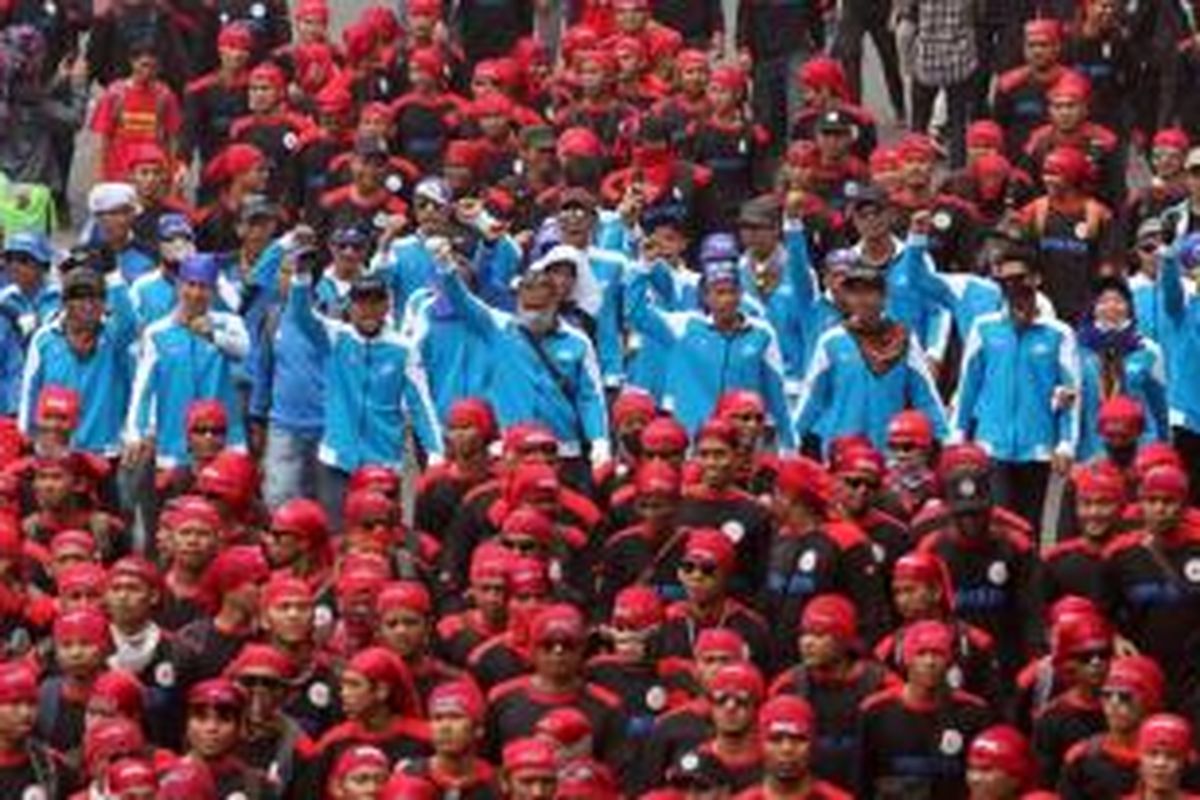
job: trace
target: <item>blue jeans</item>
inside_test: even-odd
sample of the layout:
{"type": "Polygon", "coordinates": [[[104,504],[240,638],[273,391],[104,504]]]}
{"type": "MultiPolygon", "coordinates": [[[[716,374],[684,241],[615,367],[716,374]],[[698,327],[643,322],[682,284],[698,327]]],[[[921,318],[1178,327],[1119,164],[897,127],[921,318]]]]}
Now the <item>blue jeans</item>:
{"type": "Polygon", "coordinates": [[[265,473],[264,500],[272,511],[288,500],[298,497],[316,498],[317,488],[317,456],[319,437],[306,435],[271,425],[268,432],[263,464],[265,473]]]}

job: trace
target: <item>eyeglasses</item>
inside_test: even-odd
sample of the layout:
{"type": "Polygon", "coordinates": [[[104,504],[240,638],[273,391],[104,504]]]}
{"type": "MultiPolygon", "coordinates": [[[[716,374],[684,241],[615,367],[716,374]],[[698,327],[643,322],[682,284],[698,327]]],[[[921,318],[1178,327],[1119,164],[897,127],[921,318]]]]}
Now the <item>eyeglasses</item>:
{"type": "Polygon", "coordinates": [[[1073,654],[1072,658],[1081,663],[1088,663],[1111,660],[1112,652],[1111,648],[1102,648],[1093,650],[1083,651],[1073,654]]]}
{"type": "Polygon", "coordinates": [[[684,574],[694,575],[697,574],[706,577],[711,577],[717,574],[718,568],[716,564],[711,562],[701,562],[693,560],[683,560],[679,566],[679,570],[684,574]]]}
{"type": "Polygon", "coordinates": [[[846,486],[852,489],[878,489],[881,483],[873,478],[853,477],[846,477],[842,479],[846,486]]]}
{"type": "Polygon", "coordinates": [[[226,435],[227,431],[226,427],[218,426],[213,426],[197,425],[192,428],[191,432],[196,435],[203,436],[222,436],[226,435]]]}
{"type": "Polygon", "coordinates": [[[1112,701],[1119,704],[1126,705],[1132,705],[1137,699],[1135,695],[1132,691],[1123,689],[1111,689],[1105,688],[1100,691],[1100,697],[1102,701],[1112,701]]]}
{"type": "Polygon", "coordinates": [[[722,706],[730,704],[743,708],[750,706],[752,701],[750,696],[744,693],[730,692],[716,692],[711,697],[712,703],[717,706],[722,706]]]}

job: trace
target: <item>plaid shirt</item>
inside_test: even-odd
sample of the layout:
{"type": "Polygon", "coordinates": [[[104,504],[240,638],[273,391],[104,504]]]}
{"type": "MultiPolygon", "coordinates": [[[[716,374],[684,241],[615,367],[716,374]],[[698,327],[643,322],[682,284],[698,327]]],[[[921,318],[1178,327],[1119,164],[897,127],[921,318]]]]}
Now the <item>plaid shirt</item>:
{"type": "Polygon", "coordinates": [[[977,0],[913,0],[910,5],[916,20],[914,76],[924,86],[950,86],[968,79],[978,67],[976,38],[977,0]]]}

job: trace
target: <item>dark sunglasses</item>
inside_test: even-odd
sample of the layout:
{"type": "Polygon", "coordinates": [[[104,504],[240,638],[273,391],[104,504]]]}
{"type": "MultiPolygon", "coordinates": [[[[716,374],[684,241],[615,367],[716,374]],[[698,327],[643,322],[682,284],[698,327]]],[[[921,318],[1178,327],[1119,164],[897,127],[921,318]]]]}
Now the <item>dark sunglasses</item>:
{"type": "Polygon", "coordinates": [[[220,426],[209,426],[199,425],[192,428],[191,431],[193,434],[205,436],[225,436],[228,428],[220,426]]]}
{"type": "Polygon", "coordinates": [[[922,445],[916,443],[900,441],[889,444],[890,449],[897,452],[916,452],[924,449],[922,445]]]}
{"type": "Polygon", "coordinates": [[[692,560],[685,560],[680,563],[679,568],[682,573],[687,574],[698,574],[705,577],[711,577],[717,574],[718,568],[716,564],[709,562],[700,562],[692,560]]]}
{"type": "Polygon", "coordinates": [[[1123,689],[1102,689],[1099,694],[1102,701],[1110,701],[1125,705],[1133,705],[1136,701],[1136,695],[1131,691],[1123,689]]]}
{"type": "Polygon", "coordinates": [[[548,651],[568,651],[576,649],[583,643],[579,640],[570,638],[552,638],[541,641],[538,645],[540,649],[548,651]]]}
{"type": "Polygon", "coordinates": [[[501,538],[500,543],[505,548],[521,555],[527,555],[535,553],[538,549],[538,544],[534,540],[528,539],[517,539],[501,538]]]}
{"type": "Polygon", "coordinates": [[[345,250],[364,251],[367,247],[366,243],[352,242],[341,242],[333,245],[334,249],[341,250],[345,250]]]}
{"type": "Polygon", "coordinates": [[[278,689],[283,685],[283,681],[279,678],[271,676],[259,675],[244,675],[239,677],[235,680],[239,685],[248,690],[252,690],[256,688],[271,689],[278,689]]]}
{"type": "Polygon", "coordinates": [[[880,487],[880,482],[873,479],[858,477],[847,477],[842,480],[849,488],[856,489],[861,489],[865,488],[872,489],[876,489],[880,487]]]}
{"type": "Polygon", "coordinates": [[[743,708],[751,706],[751,699],[749,695],[743,693],[731,692],[716,692],[711,697],[712,703],[717,706],[722,706],[731,704],[743,708]]]}
{"type": "Polygon", "coordinates": [[[1102,648],[1098,649],[1084,651],[1074,654],[1072,658],[1081,663],[1090,663],[1098,661],[1106,661],[1112,659],[1112,652],[1111,648],[1102,648]]]}

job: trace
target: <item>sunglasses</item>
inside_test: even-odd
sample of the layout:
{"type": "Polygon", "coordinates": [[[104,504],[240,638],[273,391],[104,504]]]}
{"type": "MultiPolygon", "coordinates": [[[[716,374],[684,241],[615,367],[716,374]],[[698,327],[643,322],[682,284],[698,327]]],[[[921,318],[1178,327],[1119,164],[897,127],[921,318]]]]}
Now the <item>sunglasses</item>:
{"type": "Polygon", "coordinates": [[[717,564],[710,562],[700,562],[693,560],[684,560],[679,564],[679,569],[683,574],[694,575],[698,574],[704,577],[711,577],[716,575],[718,571],[717,564]]]}
{"type": "Polygon", "coordinates": [[[712,703],[717,706],[722,706],[730,704],[742,708],[749,707],[752,701],[749,695],[743,693],[729,692],[718,692],[711,696],[712,703]]]}
{"type": "Polygon", "coordinates": [[[362,251],[366,249],[366,243],[350,242],[341,242],[333,245],[334,249],[341,250],[345,250],[362,251]]]}
{"type": "Polygon", "coordinates": [[[271,676],[259,675],[244,675],[237,678],[237,683],[244,688],[248,690],[252,690],[257,688],[268,689],[275,689],[279,688],[283,685],[283,681],[279,678],[271,676]]]}
{"type": "Polygon", "coordinates": [[[535,553],[538,549],[538,543],[531,539],[519,539],[501,538],[500,542],[503,547],[516,553],[522,555],[527,555],[535,553]]]}
{"type": "Polygon", "coordinates": [[[191,432],[196,435],[205,436],[222,436],[226,435],[227,431],[226,427],[216,426],[209,426],[199,425],[192,428],[191,432]]]}
{"type": "Polygon", "coordinates": [[[583,643],[579,640],[568,638],[553,638],[541,641],[539,644],[539,648],[546,651],[570,651],[578,648],[583,643]]]}
{"type": "Polygon", "coordinates": [[[1112,652],[1111,648],[1094,649],[1073,654],[1072,658],[1081,663],[1090,663],[1110,660],[1112,656],[1112,652]]]}
{"type": "Polygon", "coordinates": [[[1135,703],[1137,698],[1133,692],[1125,689],[1102,689],[1099,694],[1102,701],[1112,701],[1124,705],[1131,705],[1135,703]]]}
{"type": "Polygon", "coordinates": [[[879,481],[873,479],[858,477],[847,477],[842,479],[847,487],[854,489],[877,489],[880,485],[879,481]]]}
{"type": "Polygon", "coordinates": [[[924,449],[920,444],[900,441],[898,442],[889,443],[890,449],[897,452],[916,452],[924,449]]]}

